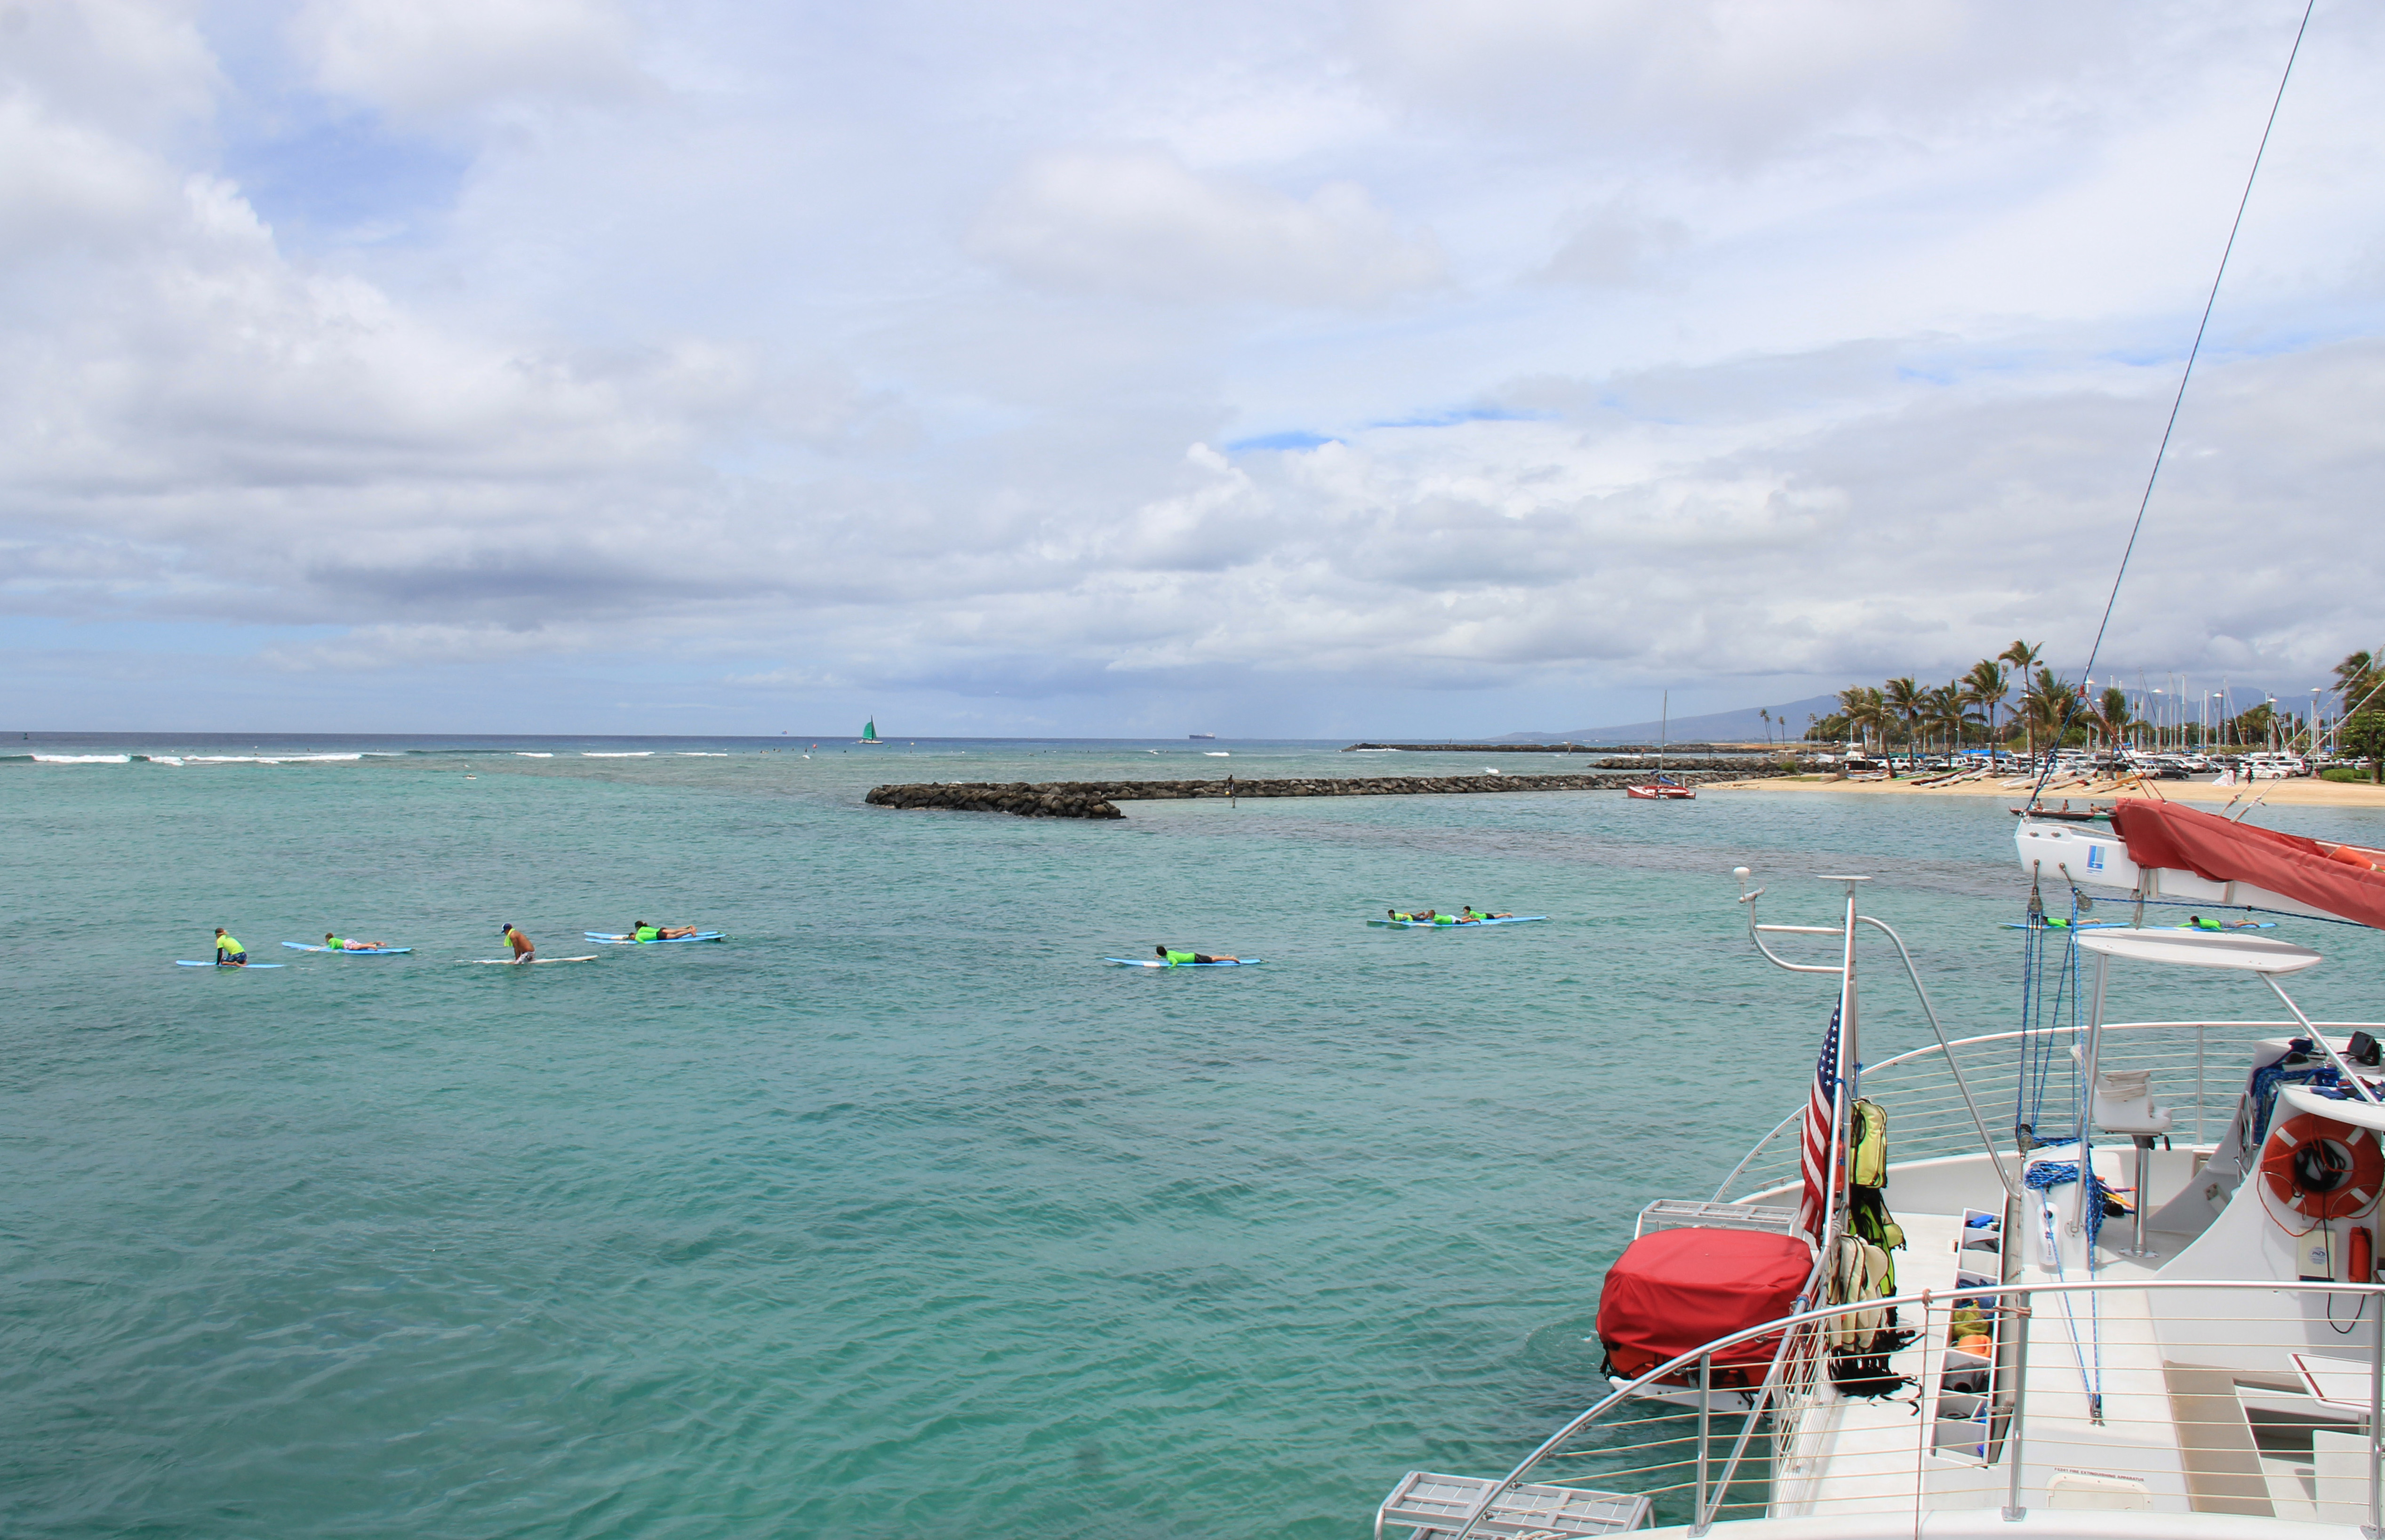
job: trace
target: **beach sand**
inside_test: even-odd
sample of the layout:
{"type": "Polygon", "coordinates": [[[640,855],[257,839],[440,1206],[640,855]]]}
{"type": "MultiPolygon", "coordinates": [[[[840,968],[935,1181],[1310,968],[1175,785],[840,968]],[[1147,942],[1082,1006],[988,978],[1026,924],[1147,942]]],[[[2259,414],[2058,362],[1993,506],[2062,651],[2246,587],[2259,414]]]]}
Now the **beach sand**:
{"type": "MultiPolygon", "coordinates": [[[[2344,806],[2385,808],[2385,789],[2367,783],[2341,783],[2310,776],[2232,786],[2196,781],[2164,781],[2149,783],[2163,799],[2200,804],[2225,804],[2237,798],[2260,799],[2265,806],[2344,806]]],[[[1741,789],[1814,791],[1862,795],[1905,795],[1920,797],[1999,797],[2018,807],[2029,797],[2029,788],[2006,788],[1992,778],[1942,787],[1917,787],[1907,781],[1824,780],[1817,776],[1781,776],[1704,783],[1700,792],[1741,789]]],[[[2108,804],[2118,798],[2155,795],[2138,785],[2117,789],[2109,781],[2047,790],[2043,798],[2046,806],[2059,808],[2067,798],[2073,808],[2108,804]]]]}

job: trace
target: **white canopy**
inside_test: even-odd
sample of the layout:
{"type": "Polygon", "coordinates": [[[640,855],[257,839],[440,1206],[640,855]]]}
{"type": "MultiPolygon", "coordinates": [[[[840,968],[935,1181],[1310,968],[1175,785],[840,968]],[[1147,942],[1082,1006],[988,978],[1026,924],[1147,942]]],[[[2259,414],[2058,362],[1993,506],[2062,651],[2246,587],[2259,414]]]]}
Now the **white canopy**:
{"type": "Polygon", "coordinates": [[[2119,928],[2079,932],[2076,941],[2080,949],[2110,956],[2197,967],[2225,969],[2273,975],[2299,972],[2322,961],[2320,952],[2281,940],[2236,933],[2170,929],[2119,928]]]}

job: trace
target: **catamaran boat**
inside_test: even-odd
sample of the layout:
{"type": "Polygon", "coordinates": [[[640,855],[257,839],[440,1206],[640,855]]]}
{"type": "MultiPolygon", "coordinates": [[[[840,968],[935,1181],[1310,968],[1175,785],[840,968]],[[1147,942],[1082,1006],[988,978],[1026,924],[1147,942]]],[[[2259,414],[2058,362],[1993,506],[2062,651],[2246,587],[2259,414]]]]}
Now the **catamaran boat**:
{"type": "Polygon", "coordinates": [[[1815,1070],[1783,1119],[1704,1195],[1651,1200],[1606,1276],[1596,1316],[1607,1391],[1500,1477],[1410,1471],[1378,1509],[1377,1534],[1404,1526],[1418,1540],[1555,1540],[1641,1531],[1771,1540],[1879,1537],[2246,1540],[2380,1534],[2380,1425],[2385,1425],[2385,1285],[2376,1281],[2385,1168],[2385,1023],[2311,1021],[2287,987],[2321,952],[2265,935],[2209,927],[2208,911],[2232,905],[2385,928],[2385,851],[2302,838],[2167,802],[2130,800],[2107,828],[2026,819],[2014,837],[2029,897],[2021,916],[2022,1003],[2018,1029],[1950,1040],[1897,932],[1858,908],[1864,877],[1842,876],[1831,925],[1759,924],[1746,868],[1739,872],[1751,943],[1778,967],[1833,982],[1835,1000],[1815,1070]],[[1919,998],[1937,1041],[1869,1065],[1860,1060],[1857,939],[1888,946],[1919,998]],[[2131,997],[2252,985],[2277,1002],[2267,1020],[2130,1019],[2131,997]],[[2128,923],[2080,923],[2100,890],[2128,923]]]}
{"type": "Polygon", "coordinates": [[[1641,800],[1694,800],[1696,793],[1693,788],[1684,785],[1668,776],[1660,775],[1644,783],[1626,786],[1626,797],[1641,800]]]}

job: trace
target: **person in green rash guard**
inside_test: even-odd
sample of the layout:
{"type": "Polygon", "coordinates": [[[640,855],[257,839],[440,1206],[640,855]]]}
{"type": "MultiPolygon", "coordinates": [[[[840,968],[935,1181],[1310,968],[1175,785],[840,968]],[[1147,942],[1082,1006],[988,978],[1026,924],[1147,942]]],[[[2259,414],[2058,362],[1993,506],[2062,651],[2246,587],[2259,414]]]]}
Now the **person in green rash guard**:
{"type": "Polygon", "coordinates": [[[631,937],[636,942],[680,939],[698,934],[698,926],[655,926],[642,920],[634,921],[631,937]]]}
{"type": "Polygon", "coordinates": [[[1192,951],[1175,950],[1162,945],[1154,949],[1169,967],[1191,964],[1226,963],[1240,962],[1240,958],[1228,954],[1204,954],[1192,951]]]}
{"type": "Polygon", "coordinates": [[[324,944],[328,950],[336,950],[374,951],[385,950],[385,943],[374,941],[338,938],[334,933],[325,933],[324,944]]]}
{"type": "Polygon", "coordinates": [[[1461,923],[1480,923],[1486,920],[1513,918],[1512,913],[1488,913],[1477,911],[1470,904],[1463,907],[1461,923]]]}
{"type": "Polygon", "coordinates": [[[248,960],[244,947],[223,927],[215,929],[216,962],[219,966],[246,966],[248,960]]]}
{"type": "Polygon", "coordinates": [[[1387,910],[1388,918],[1393,922],[1413,923],[1418,918],[1415,913],[1387,910]]]}

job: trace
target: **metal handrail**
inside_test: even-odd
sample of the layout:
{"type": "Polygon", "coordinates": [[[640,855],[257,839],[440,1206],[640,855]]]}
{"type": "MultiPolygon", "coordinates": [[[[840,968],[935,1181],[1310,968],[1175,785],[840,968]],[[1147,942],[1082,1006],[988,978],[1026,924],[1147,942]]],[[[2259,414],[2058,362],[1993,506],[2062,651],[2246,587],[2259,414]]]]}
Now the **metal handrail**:
{"type": "MultiPolygon", "coordinates": [[[[2191,1020],[2106,1023],[2101,1029],[2105,1035],[2196,1031],[2195,1058],[2197,1126],[2194,1142],[2204,1143],[2200,1121],[2210,1095],[2205,1087],[2204,1034],[2216,1028],[2241,1035],[2302,1036],[2314,1029],[2337,1037],[2362,1029],[2385,1037],[2385,1022],[2313,1022],[2308,1029],[2294,1020],[2191,1020]]],[[[1862,1068],[1865,1082],[1885,1073],[1921,1066],[1932,1056],[1946,1058],[1950,1070],[1954,1065],[1946,1049],[2017,1044],[2042,1034],[2041,1029],[1984,1034],[1944,1044],[1926,1044],[1862,1068]]],[[[1967,1110],[1975,1127],[1980,1122],[1978,1110],[1960,1086],[1938,1085],[1934,1096],[1924,1087],[1922,1111],[1932,1119],[1950,1113],[1942,1134],[1952,1136],[1967,1110]]],[[[1718,1186],[1711,1201],[1724,1202],[1732,1186],[1803,1114],[1803,1108],[1791,1113],[1749,1148],[1718,1186]]],[[[2232,1104],[2240,1083],[2232,1079],[2225,1088],[2226,1104],[2232,1104]]],[[[1759,1176],[1760,1186],[1774,1186],[1767,1172],[1759,1176]]]]}
{"type": "MultiPolygon", "coordinates": [[[[1611,1410],[1651,1385],[1695,1367],[1699,1370],[1701,1447],[1693,1534],[1703,1534],[1731,1479],[1756,1421],[1771,1400],[1792,1345],[1814,1327],[1845,1315],[1910,1306],[1927,1307],[1961,1301],[1999,1304],[2009,1298],[2025,1317],[2034,1295],[2200,1292],[2327,1294],[2379,1298],[2385,1310],[2385,1283],[2362,1284],[2278,1280],[2134,1279],[2012,1284],[1904,1294],[1803,1310],[1719,1337],[1652,1368],[1591,1406],[1538,1446],[1500,1482],[1483,1494],[1449,1540],[1471,1540],[1484,1516],[1546,1459],[1611,1410]],[[1728,1462],[1712,1483],[1717,1497],[1709,1509],[1704,1437],[1712,1389],[1707,1366],[1716,1353],[1777,1333],[1784,1339],[1728,1462]]],[[[2385,1463],[2385,1326],[2373,1333],[2368,1427],[2369,1534],[2380,1534],[2380,1465],[2385,1463]]],[[[2016,1385],[2014,1421],[2008,1429],[2005,1457],[2014,1463],[2004,1515],[2018,1517],[2021,1423],[2019,1410],[2027,1385],[2016,1385]]]]}

